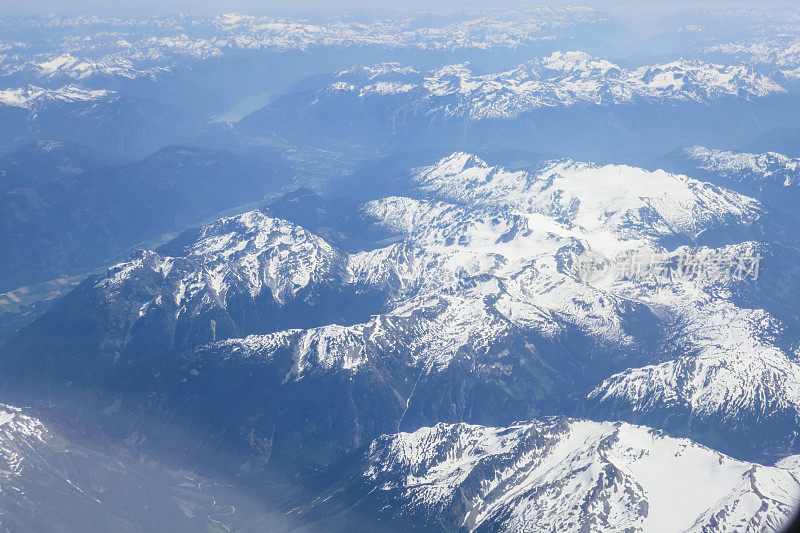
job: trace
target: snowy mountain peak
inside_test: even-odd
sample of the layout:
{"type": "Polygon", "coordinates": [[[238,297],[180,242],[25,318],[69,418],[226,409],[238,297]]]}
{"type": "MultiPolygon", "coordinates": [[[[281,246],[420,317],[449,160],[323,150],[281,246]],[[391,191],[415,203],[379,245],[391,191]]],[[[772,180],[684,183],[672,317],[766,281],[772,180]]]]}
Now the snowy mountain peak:
{"type": "Polygon", "coordinates": [[[456,153],[416,173],[415,182],[421,190],[436,197],[461,204],[503,206],[523,213],[544,215],[566,225],[574,234],[596,239],[598,247],[603,234],[612,233],[619,239],[640,239],[645,236],[651,239],[680,235],[693,239],[712,228],[732,224],[746,226],[758,220],[762,210],[755,200],[683,176],[620,165],[599,166],[566,160],[549,162],[534,172],[509,170],[490,166],[479,158],[465,153],[456,153]]]}
{"type": "Polygon", "coordinates": [[[444,522],[467,530],[520,531],[535,523],[539,531],[619,530],[640,531],[777,531],[800,503],[800,488],[796,457],[773,467],[738,461],[685,439],[676,439],[644,427],[618,423],[606,423],[556,418],[498,428],[461,424],[443,424],[377,439],[365,454],[361,480],[355,481],[378,507],[391,501],[395,504],[381,509],[392,518],[427,524],[444,522]]]}
{"type": "Polygon", "coordinates": [[[275,299],[282,301],[309,284],[329,276],[348,276],[341,266],[342,260],[339,253],[325,241],[300,227],[286,221],[270,217],[259,211],[252,211],[235,217],[225,218],[202,228],[197,238],[185,246],[180,257],[162,257],[151,252],[146,252],[131,262],[115,266],[101,283],[115,286],[127,281],[139,267],[150,268],[168,280],[175,277],[191,276],[182,280],[177,287],[181,293],[175,295],[176,302],[191,296],[201,287],[207,287],[222,298],[232,285],[245,289],[253,296],[260,294],[263,289],[269,289],[275,299]]]}
{"type": "MultiPolygon", "coordinates": [[[[551,70],[566,73],[571,73],[583,74],[591,72],[599,73],[603,75],[607,75],[612,72],[617,73],[622,72],[619,66],[609,61],[592,56],[582,51],[555,51],[549,56],[542,59],[540,63],[542,67],[551,70]]],[[[531,70],[535,70],[537,63],[533,62],[531,64],[531,70]]],[[[523,66],[519,71],[525,71],[523,66]]]]}

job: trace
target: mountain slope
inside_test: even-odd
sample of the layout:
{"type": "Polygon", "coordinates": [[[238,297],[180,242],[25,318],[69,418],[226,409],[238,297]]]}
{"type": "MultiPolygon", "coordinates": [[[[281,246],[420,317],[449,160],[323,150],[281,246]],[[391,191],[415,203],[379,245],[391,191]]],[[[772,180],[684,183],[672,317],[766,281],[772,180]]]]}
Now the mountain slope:
{"type": "Polygon", "coordinates": [[[4,193],[12,189],[36,187],[57,177],[64,178],[89,170],[96,170],[101,167],[125,163],[124,159],[119,156],[96,151],[77,143],[48,140],[40,140],[24,146],[0,157],[0,190],[4,193]]]}
{"type": "MultiPolygon", "coordinates": [[[[8,343],[4,364],[7,390],[30,402],[40,393],[68,406],[91,390],[99,407],[113,404],[122,389],[122,407],[112,420],[81,406],[74,415],[122,434],[148,434],[144,447],[173,445],[173,437],[151,421],[144,426],[135,414],[144,401],[173,423],[191,428],[232,452],[231,461],[245,471],[315,468],[363,446],[378,435],[447,421],[502,425],[543,414],[591,412],[606,418],[644,421],[747,458],[795,450],[800,407],[799,368],[793,355],[791,270],[756,281],[731,271],[684,276],[620,275],[619,266],[638,254],[664,262],[722,265],[732,257],[756,257],[793,264],[794,248],[750,241],[780,234],[780,226],[758,202],[725,189],[661,171],[554,160],[533,171],[510,171],[458,152],[408,176],[413,197],[391,197],[364,203],[359,217],[399,237],[376,248],[347,253],[297,225],[256,212],[225,219],[185,235],[157,253],[145,252],[86,282],[8,343]],[[585,278],[581,262],[600,258],[610,263],[604,276],[585,278]]],[[[206,453],[192,442],[184,453],[206,453]]]]}
{"type": "Polygon", "coordinates": [[[759,154],[712,149],[700,146],[691,146],[672,153],[658,160],[658,164],[670,170],[688,173],[755,198],[772,207],[792,215],[800,194],[800,160],[773,152],[759,154]]]}
{"type": "Polygon", "coordinates": [[[365,101],[382,97],[406,97],[399,102],[421,107],[426,116],[457,117],[475,120],[494,118],[511,118],[539,108],[576,106],[582,104],[618,104],[642,101],[675,102],[690,101],[707,103],[724,97],[755,98],[786,92],[783,87],[763,75],[741,66],[726,66],[686,61],[628,69],[579,51],[567,51],[536,59],[509,71],[482,75],[473,72],[467,64],[452,65],[426,72],[394,63],[358,67],[333,74],[318,87],[309,98],[310,106],[324,105],[324,99],[346,94],[365,101]]]}
{"type": "Polygon", "coordinates": [[[166,145],[184,143],[197,138],[197,133],[203,124],[197,117],[174,106],[146,95],[140,96],[99,89],[69,85],[52,89],[33,86],[16,89],[0,90],[0,150],[12,150],[40,139],[77,142],[99,151],[108,151],[134,157],[142,157],[166,145]]]}
{"type": "Polygon", "coordinates": [[[299,517],[338,530],[349,516],[373,516],[377,525],[439,530],[474,531],[779,531],[800,504],[800,480],[797,456],[788,457],[773,467],[738,461],[685,439],[675,439],[644,427],[618,423],[552,418],[498,428],[463,424],[442,424],[378,438],[361,455],[349,460],[343,474],[311,504],[294,512],[299,517]]]}
{"type": "MultiPolygon", "coordinates": [[[[290,169],[276,156],[257,157],[239,156],[225,151],[183,147],[168,147],[138,162],[95,168],[91,164],[66,171],[62,161],[53,160],[51,166],[42,170],[38,179],[19,174],[18,166],[10,166],[2,182],[10,184],[0,192],[0,245],[5,252],[0,258],[0,290],[95,268],[127,248],[171,231],[179,230],[212,214],[248,202],[279,189],[289,178],[290,169]]],[[[41,153],[40,163],[48,160],[49,144],[42,144],[35,150],[41,153]]]]}
{"type": "Polygon", "coordinates": [[[515,148],[569,154],[574,157],[610,160],[631,155],[663,154],[667,149],[690,143],[737,145],[751,140],[754,135],[778,127],[792,125],[790,117],[797,117],[792,103],[797,99],[794,89],[744,65],[723,65],[684,59],[629,68],[578,51],[556,52],[504,71],[485,74],[467,64],[452,64],[424,71],[402,63],[363,65],[325,76],[312,77],[263,108],[241,119],[236,128],[246,135],[273,134],[292,142],[343,149],[356,147],[389,151],[446,145],[468,148],[515,148]],[[731,130],[734,125],[747,131],[731,130]],[[749,113],[758,113],[758,122],[749,113]]]}
{"type": "Polygon", "coordinates": [[[123,452],[90,447],[65,437],[40,420],[17,408],[0,404],[0,527],[7,530],[50,531],[62,530],[107,531],[155,531],[165,527],[179,531],[190,531],[213,526],[215,513],[225,514],[228,510],[215,507],[213,491],[201,490],[203,479],[189,472],[177,472],[144,458],[132,456],[123,452]]]}

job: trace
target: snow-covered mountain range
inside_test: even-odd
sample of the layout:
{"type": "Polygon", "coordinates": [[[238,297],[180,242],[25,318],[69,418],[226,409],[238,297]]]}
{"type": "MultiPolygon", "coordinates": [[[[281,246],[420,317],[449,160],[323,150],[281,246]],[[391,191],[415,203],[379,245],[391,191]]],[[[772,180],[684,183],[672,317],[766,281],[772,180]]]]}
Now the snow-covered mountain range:
{"type": "MultiPolygon", "coordinates": [[[[579,271],[582,258],[601,257],[616,263],[633,254],[670,261],[695,260],[701,269],[739,258],[763,257],[763,270],[795,259],[794,249],[765,239],[782,227],[755,199],[679,175],[621,166],[552,161],[533,171],[508,171],[465,153],[457,153],[411,173],[412,196],[383,198],[363,204],[363,217],[395,234],[395,243],[348,254],[299,226],[257,211],[214,223],[157,253],[147,252],[83,283],[76,292],[12,342],[7,371],[20,376],[36,374],[49,353],[59,353],[52,379],[72,375],[71,386],[128,379],[131,371],[148,373],[136,387],[167,405],[179,398],[189,410],[223,409],[233,389],[239,406],[226,416],[227,434],[250,435],[246,441],[231,437],[251,459],[248,467],[328,462],[384,433],[445,421],[500,424],[561,410],[647,423],[744,457],[766,457],[797,449],[795,429],[800,419],[800,366],[794,352],[796,315],[790,311],[794,288],[781,294],[774,288],[791,279],[791,271],[753,276],[606,276],[587,282],[579,271]],[[86,351],[97,354],[90,373],[75,374],[85,363],[86,351]],[[76,316],[92,316],[92,327],[76,329],[76,316]],[[296,417],[308,417],[299,435],[296,417]],[[213,380],[216,394],[203,393],[213,380]],[[58,351],[56,346],[85,346],[58,351]]],[[[158,445],[157,430],[146,442],[158,445]]]]}
{"type": "Polygon", "coordinates": [[[743,42],[732,42],[716,44],[704,50],[704,53],[712,57],[767,67],[772,69],[789,80],[797,80],[800,76],[800,43],[795,35],[788,34],[778,38],[768,38],[764,37],[743,42]]]}
{"type": "Polygon", "coordinates": [[[0,32],[8,37],[0,45],[0,76],[24,74],[46,79],[55,78],[83,79],[96,76],[116,76],[130,78],[158,76],[181,62],[217,57],[243,50],[289,50],[333,46],[338,47],[371,46],[450,50],[469,48],[479,49],[510,48],[572,35],[581,28],[607,25],[609,21],[605,15],[589,8],[563,8],[535,7],[507,12],[462,14],[454,13],[428,17],[407,16],[361,22],[338,18],[317,21],[230,13],[214,17],[182,17],[124,18],[88,16],[70,17],[43,17],[0,23],[0,32]]]}
{"type": "Polygon", "coordinates": [[[691,142],[731,144],[751,139],[759,132],[789,125],[796,108],[794,86],[782,77],[765,74],[746,64],[723,64],[687,59],[629,67],[579,51],[557,51],[504,71],[486,73],[463,62],[426,70],[398,62],[353,67],[334,74],[309,78],[237,123],[237,130],[246,135],[271,135],[302,145],[321,145],[340,150],[361,147],[372,150],[415,149],[436,143],[445,145],[527,149],[533,147],[542,152],[577,154],[581,158],[622,158],[660,154],[691,142]],[[757,125],[733,109],[748,108],[761,119],[757,125]]]}
{"type": "Polygon", "coordinates": [[[639,32],[593,8],[497,8],[418,13],[375,10],[356,15],[287,17],[234,14],[215,16],[0,18],[0,530],[591,531],[778,532],[800,507],[800,169],[800,10],[722,9],[674,14],[639,32]]]}
{"type": "MultiPolygon", "coordinates": [[[[611,158],[629,154],[610,152],[613,146],[632,144],[631,151],[652,150],[659,142],[648,138],[658,129],[670,148],[677,147],[672,137],[687,143],[713,144],[723,134],[727,145],[743,142],[732,135],[753,135],[789,124],[797,87],[791,46],[771,41],[752,28],[764,13],[719,13],[721,28],[743,20],[747,40],[731,41],[715,30],[691,30],[704,36],[701,47],[687,47],[669,55],[648,53],[630,59],[608,44],[627,34],[610,16],[588,8],[542,8],[451,13],[447,12],[359,21],[343,17],[314,20],[230,14],[213,17],[39,17],[0,21],[0,113],[8,114],[0,131],[0,151],[45,137],[74,140],[104,148],[94,134],[72,139],[54,124],[64,113],[85,117],[81,124],[120,133],[113,149],[141,156],[166,144],[186,143],[187,131],[206,142],[229,143],[228,132],[213,125],[250,116],[236,133],[256,142],[266,134],[291,143],[317,144],[320,139],[358,144],[364,138],[374,140],[369,150],[416,140],[423,145],[441,137],[458,146],[464,138],[495,138],[498,145],[541,145],[540,150],[594,159],[604,152],[611,158]],[[729,124],[731,105],[755,106],[760,121],[729,124]],[[608,137],[608,147],[582,124],[612,123],[617,135],[608,137]],[[166,137],[163,142],[149,145],[126,130],[166,137]],[[359,125],[343,138],[326,130],[332,121],[339,127],[359,125]],[[25,110],[53,108],[56,118],[43,119],[25,110]],[[577,115],[557,122],[546,113],[566,109],[577,115]],[[117,121],[137,121],[133,107],[148,118],[142,126],[117,121]],[[510,121],[475,131],[475,122],[510,121]],[[170,131],[174,128],[184,132],[183,139],[170,131]],[[585,149],[597,145],[597,154],[585,149]]],[[[788,25],[784,40],[794,38],[788,25]]]]}
{"type": "Polygon", "coordinates": [[[752,531],[778,531],[800,502],[800,461],[798,456],[787,457],[774,466],[763,466],[736,460],[685,439],[675,439],[647,428],[625,424],[556,418],[498,428],[463,424],[443,424],[383,437],[372,443],[354,462],[354,473],[335,484],[309,507],[296,511],[311,518],[325,517],[330,509],[377,515],[393,524],[471,531],[752,531]]]}
{"type": "Polygon", "coordinates": [[[349,93],[362,98],[391,95],[409,95],[403,105],[423,108],[426,115],[461,116],[472,119],[513,117],[522,113],[544,107],[632,103],[639,101],[680,101],[707,102],[723,97],[755,98],[786,91],[779,84],[745,66],[726,66],[684,61],[627,69],[608,61],[576,51],[554,53],[506,72],[487,74],[474,73],[467,65],[453,65],[427,72],[395,64],[387,64],[344,71],[335,75],[329,84],[318,89],[313,98],[319,105],[327,93],[349,93]]]}

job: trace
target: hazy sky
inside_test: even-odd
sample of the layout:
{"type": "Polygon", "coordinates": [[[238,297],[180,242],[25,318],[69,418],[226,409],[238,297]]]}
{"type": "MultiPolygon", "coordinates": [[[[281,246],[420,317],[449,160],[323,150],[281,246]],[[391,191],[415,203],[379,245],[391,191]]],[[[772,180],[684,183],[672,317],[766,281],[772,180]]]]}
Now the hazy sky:
{"type": "Polygon", "coordinates": [[[681,11],[691,11],[703,8],[750,7],[797,7],[797,0],[572,0],[457,0],[226,0],[0,0],[0,16],[56,13],[61,14],[89,13],[101,15],[146,15],[184,13],[191,15],[211,15],[236,11],[258,14],[288,15],[293,14],[314,14],[331,15],[349,12],[372,12],[384,14],[391,11],[428,11],[447,9],[516,6],[531,6],[546,5],[557,6],[574,5],[594,7],[610,14],[621,20],[628,19],[632,20],[650,17],[660,17],[681,11]]]}
{"type": "Polygon", "coordinates": [[[212,14],[234,11],[261,13],[297,11],[321,11],[327,14],[339,11],[375,11],[396,9],[425,10],[460,7],[474,8],[503,5],[583,5],[623,14],[632,11],[652,10],[660,12],[708,7],[739,6],[746,7],[769,6],[797,6],[797,0],[730,0],[726,1],[668,0],[574,0],[570,1],[554,0],[549,1],[461,0],[456,2],[449,0],[226,0],[0,0],[0,15],[5,15],[89,12],[103,14],[119,13],[148,14],[184,12],[188,14],[212,14]]]}

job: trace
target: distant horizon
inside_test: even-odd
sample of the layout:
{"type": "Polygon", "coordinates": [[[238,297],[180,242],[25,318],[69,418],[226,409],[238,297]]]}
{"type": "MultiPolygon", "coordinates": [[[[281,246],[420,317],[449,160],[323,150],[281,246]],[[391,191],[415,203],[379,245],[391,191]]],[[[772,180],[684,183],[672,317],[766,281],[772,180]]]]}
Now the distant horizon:
{"type": "Polygon", "coordinates": [[[498,0],[489,5],[483,0],[464,0],[455,5],[444,0],[404,0],[400,3],[362,0],[315,0],[299,3],[286,0],[231,0],[222,7],[219,3],[208,0],[193,2],[186,0],[121,0],[113,3],[96,0],[71,1],[68,9],[60,0],[44,0],[34,3],[17,0],[10,0],[0,6],[0,20],[34,16],[165,17],[183,15],[190,17],[214,17],[228,13],[281,18],[292,18],[321,23],[331,19],[344,18],[369,22],[378,19],[412,17],[429,14],[456,15],[474,13],[486,14],[543,7],[586,7],[606,15],[642,36],[661,34],[666,20],[673,16],[700,17],[703,11],[718,11],[734,9],[749,9],[761,11],[796,7],[791,0],[769,0],[765,1],[745,0],[708,0],[696,2],[689,0],[671,0],[667,2],[626,0],[599,1],[595,0],[565,0],[543,1],[498,0]]]}
{"type": "Polygon", "coordinates": [[[539,1],[499,0],[488,7],[483,0],[463,0],[456,5],[445,0],[406,0],[399,2],[356,0],[313,0],[300,3],[286,0],[231,0],[221,7],[219,3],[209,0],[197,1],[179,0],[162,1],[154,0],[121,0],[113,3],[100,0],[87,0],[73,1],[68,8],[60,0],[43,0],[34,3],[21,0],[8,0],[0,6],[0,16],[64,15],[94,14],[107,16],[116,15],[176,15],[182,13],[195,16],[211,16],[234,12],[262,15],[271,14],[316,14],[329,16],[337,14],[394,13],[448,11],[475,10],[490,11],[513,8],[530,8],[546,6],[559,7],[588,7],[622,16],[635,12],[649,11],[654,13],[685,12],[707,9],[720,9],[728,7],[761,9],[768,8],[793,7],[796,3],[789,0],[772,0],[759,2],[754,0],[702,1],[681,0],[640,2],[633,0],[612,0],[608,1],[586,0],[563,0],[539,1]]]}

